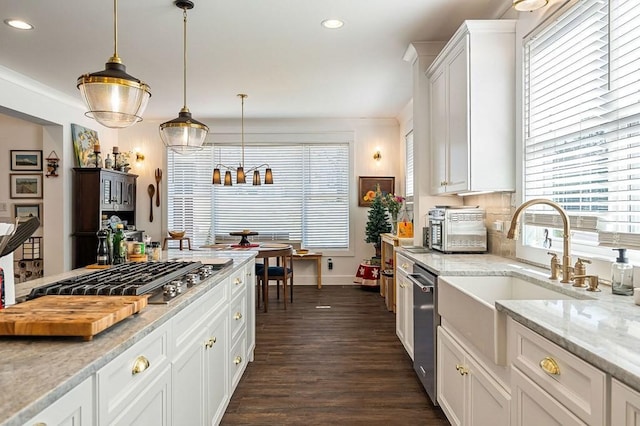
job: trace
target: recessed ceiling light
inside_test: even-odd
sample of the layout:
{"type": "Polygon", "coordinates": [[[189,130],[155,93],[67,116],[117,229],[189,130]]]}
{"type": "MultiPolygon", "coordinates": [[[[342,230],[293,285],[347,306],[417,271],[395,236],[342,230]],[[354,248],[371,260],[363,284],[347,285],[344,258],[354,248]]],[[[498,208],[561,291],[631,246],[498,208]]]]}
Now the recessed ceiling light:
{"type": "Polygon", "coordinates": [[[25,21],[17,19],[6,19],[5,18],[4,23],[13,28],[23,30],[30,30],[34,28],[33,25],[32,25],[25,21]]]}
{"type": "Polygon", "coordinates": [[[336,29],[340,28],[344,25],[344,21],[343,21],[339,19],[332,18],[330,19],[326,19],[321,22],[321,24],[324,28],[331,29],[336,29]]]}

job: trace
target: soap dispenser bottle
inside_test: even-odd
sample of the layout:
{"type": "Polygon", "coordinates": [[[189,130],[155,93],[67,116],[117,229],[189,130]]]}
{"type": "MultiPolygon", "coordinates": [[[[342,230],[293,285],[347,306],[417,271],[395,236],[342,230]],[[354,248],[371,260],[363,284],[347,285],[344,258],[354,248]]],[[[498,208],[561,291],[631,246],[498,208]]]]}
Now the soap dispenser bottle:
{"type": "Polygon", "coordinates": [[[628,259],[626,256],[626,249],[621,248],[619,249],[613,249],[614,251],[618,250],[619,254],[612,266],[611,272],[612,274],[612,293],[620,295],[633,295],[633,266],[628,263],[628,259]]]}

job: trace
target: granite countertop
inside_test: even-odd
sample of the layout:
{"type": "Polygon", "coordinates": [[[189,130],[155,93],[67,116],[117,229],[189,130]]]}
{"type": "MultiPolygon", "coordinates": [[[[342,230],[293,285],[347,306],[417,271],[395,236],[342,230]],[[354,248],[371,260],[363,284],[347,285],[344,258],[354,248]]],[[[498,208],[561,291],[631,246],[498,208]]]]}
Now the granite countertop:
{"type": "MultiPolygon", "coordinates": [[[[220,283],[233,272],[255,256],[255,252],[219,252],[194,251],[176,252],[164,252],[164,260],[203,260],[214,258],[233,258],[233,267],[226,267],[167,305],[149,305],[139,313],[120,322],[95,336],[90,342],[76,338],[56,337],[0,337],[0,389],[4,389],[4,396],[0,400],[0,425],[19,425],[33,417],[68,391],[82,382],[134,344],[166,322],[195,300],[220,283]]],[[[19,292],[27,295],[31,288],[85,273],[89,270],[83,268],[57,275],[20,284],[19,292]]]]}
{"type": "Polygon", "coordinates": [[[640,392],[640,306],[635,305],[633,297],[613,295],[609,286],[601,286],[602,292],[590,292],[548,279],[549,271],[514,260],[487,254],[446,254],[434,252],[424,253],[411,253],[399,246],[397,251],[435,274],[444,276],[463,275],[504,275],[515,276],[575,297],[571,300],[504,300],[496,302],[496,308],[546,338],[640,392]]]}

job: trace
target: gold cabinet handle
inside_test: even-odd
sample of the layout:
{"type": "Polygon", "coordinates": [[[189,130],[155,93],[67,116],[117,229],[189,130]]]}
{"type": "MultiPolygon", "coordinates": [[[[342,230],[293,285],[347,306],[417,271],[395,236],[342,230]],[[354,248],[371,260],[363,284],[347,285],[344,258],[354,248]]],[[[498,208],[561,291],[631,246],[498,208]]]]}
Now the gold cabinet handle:
{"type": "Polygon", "coordinates": [[[37,422],[36,424],[35,422],[33,426],[47,426],[47,424],[43,422],[37,422]]]}
{"type": "Polygon", "coordinates": [[[212,337],[205,343],[205,347],[207,348],[211,348],[216,343],[217,339],[216,337],[212,337]]]}
{"type": "Polygon", "coordinates": [[[560,370],[559,366],[555,360],[553,358],[549,357],[545,357],[545,358],[541,360],[539,364],[542,369],[547,373],[553,375],[558,375],[560,374],[560,370]]]}
{"type": "Polygon", "coordinates": [[[401,266],[401,268],[406,270],[407,269],[409,265],[407,263],[403,263],[401,266]]]}
{"type": "Polygon", "coordinates": [[[242,279],[238,277],[237,277],[234,282],[235,285],[239,285],[242,284],[242,279]]]}
{"type": "Polygon", "coordinates": [[[236,312],[234,315],[234,320],[238,320],[242,319],[242,314],[240,312],[236,312]]]}
{"type": "Polygon", "coordinates": [[[242,357],[240,356],[236,356],[233,361],[235,365],[237,365],[241,363],[242,363],[242,357]]]}
{"type": "Polygon", "coordinates": [[[149,360],[144,356],[141,355],[136,358],[133,365],[132,370],[132,375],[135,375],[144,372],[148,367],[149,369],[150,364],[149,360]]]}
{"type": "Polygon", "coordinates": [[[459,373],[459,374],[464,376],[465,375],[469,373],[468,369],[462,365],[458,364],[456,365],[456,369],[459,373]]]}

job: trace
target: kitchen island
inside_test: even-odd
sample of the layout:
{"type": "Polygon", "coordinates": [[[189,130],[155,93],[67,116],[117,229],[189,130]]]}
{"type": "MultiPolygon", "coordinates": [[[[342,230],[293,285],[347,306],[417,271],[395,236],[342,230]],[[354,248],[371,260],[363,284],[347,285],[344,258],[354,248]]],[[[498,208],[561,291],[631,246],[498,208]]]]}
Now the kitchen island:
{"type": "MultiPolygon", "coordinates": [[[[611,397],[612,390],[624,388],[630,400],[640,397],[640,306],[635,305],[633,297],[613,295],[609,286],[601,286],[601,292],[591,292],[549,279],[548,270],[506,258],[485,254],[470,254],[414,253],[399,247],[397,252],[439,276],[509,276],[523,279],[571,297],[557,297],[562,300],[496,300],[496,310],[509,316],[509,349],[511,368],[511,424],[523,424],[520,414],[528,401],[536,400],[536,406],[546,409],[557,403],[568,417],[560,423],[571,424],[574,415],[589,424],[613,424],[621,418],[608,419],[633,408],[637,414],[639,405],[628,402],[625,410],[622,397],[617,410],[607,402],[616,403],[617,396],[611,397]],[[554,352],[564,362],[557,371],[542,362],[545,353],[554,352]],[[585,372],[575,389],[564,388],[563,379],[585,372]],[[594,385],[595,381],[590,381],[599,374],[601,385],[594,385]],[[592,393],[580,401],[580,391],[592,393]],[[547,390],[556,400],[545,400],[547,390]],[[593,377],[588,377],[586,371],[593,367],[593,377]],[[602,406],[596,409],[593,399],[602,406]],[[578,357],[569,362],[571,356],[578,357]],[[535,397],[528,395],[529,390],[535,397]]],[[[474,347],[469,345],[464,336],[466,330],[460,330],[458,337],[474,353],[474,347]]],[[[501,376],[502,384],[509,388],[509,379],[501,376]]],[[[495,366],[488,365],[488,370],[496,370],[495,366]]]]}
{"type": "MultiPolygon", "coordinates": [[[[90,382],[89,389],[95,392],[94,407],[88,407],[90,423],[111,423],[114,419],[99,416],[114,416],[99,389],[112,377],[100,372],[108,372],[111,364],[153,336],[162,332],[159,351],[163,352],[157,363],[147,361],[148,373],[159,374],[174,369],[182,350],[196,332],[186,329],[204,317],[210,307],[215,307],[217,315],[228,325],[222,329],[234,331],[227,342],[227,331],[216,338],[226,345],[221,362],[233,361],[231,350],[243,351],[235,356],[237,371],[228,371],[224,365],[223,383],[217,384],[219,388],[228,390],[222,397],[225,406],[246,365],[246,360],[252,360],[255,338],[253,267],[255,254],[250,252],[208,252],[204,251],[175,253],[171,251],[163,253],[166,260],[203,260],[210,258],[233,258],[233,264],[222,269],[166,305],[149,305],[139,313],[118,323],[87,341],[75,338],[55,337],[0,337],[0,355],[3,361],[0,371],[0,386],[5,392],[0,404],[0,425],[21,425],[30,420],[41,421],[36,416],[79,385],[90,382]],[[236,316],[237,327],[226,315],[236,316]],[[186,336],[184,341],[177,342],[181,332],[186,336]],[[153,370],[162,366],[163,370],[153,370]]],[[[31,288],[86,273],[86,268],[21,284],[16,290],[17,297],[26,296],[31,288]]],[[[164,390],[162,403],[165,415],[171,415],[171,392],[164,390]]],[[[216,337],[211,338],[211,344],[207,348],[212,348],[216,337]]],[[[128,372],[124,375],[132,377],[137,373],[128,372]]],[[[165,424],[172,424],[172,418],[167,418],[165,424]]]]}

